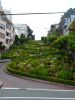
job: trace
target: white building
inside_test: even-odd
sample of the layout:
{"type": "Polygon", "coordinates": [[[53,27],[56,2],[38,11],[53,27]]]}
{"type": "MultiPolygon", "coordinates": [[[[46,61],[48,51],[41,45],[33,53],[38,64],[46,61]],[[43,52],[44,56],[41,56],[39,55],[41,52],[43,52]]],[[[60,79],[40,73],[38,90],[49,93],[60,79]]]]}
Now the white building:
{"type": "Polygon", "coordinates": [[[59,25],[60,24],[52,24],[49,31],[48,30],[48,35],[53,35],[51,34],[55,33],[56,29],[58,29],[59,25]]]}
{"type": "MultiPolygon", "coordinates": [[[[11,14],[11,9],[9,10],[4,9],[5,14],[11,14]]],[[[12,23],[12,15],[6,15],[6,16],[12,23]]]]}
{"type": "Polygon", "coordinates": [[[27,39],[28,33],[28,28],[27,24],[17,24],[13,27],[15,27],[15,31],[17,35],[18,34],[20,38],[21,34],[24,34],[27,39]]]}
{"type": "Polygon", "coordinates": [[[0,44],[4,45],[2,46],[5,46],[6,50],[7,49],[13,44],[15,37],[14,39],[15,35],[14,29],[12,21],[8,19],[8,18],[5,14],[5,12],[2,7],[1,4],[1,0],[0,3],[0,44]]]}
{"type": "Polygon", "coordinates": [[[62,27],[63,30],[63,34],[66,35],[69,33],[69,27],[71,24],[75,19],[75,15],[71,15],[69,16],[71,17],[67,18],[64,19],[64,23],[62,27]]]}

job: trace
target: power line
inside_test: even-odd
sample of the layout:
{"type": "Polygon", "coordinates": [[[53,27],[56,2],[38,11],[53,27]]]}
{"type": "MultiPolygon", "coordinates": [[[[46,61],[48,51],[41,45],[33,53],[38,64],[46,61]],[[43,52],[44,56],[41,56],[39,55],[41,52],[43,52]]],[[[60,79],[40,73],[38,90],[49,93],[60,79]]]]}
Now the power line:
{"type": "Polygon", "coordinates": [[[49,14],[61,14],[66,12],[49,12],[47,13],[18,13],[6,14],[0,14],[3,15],[36,15],[49,14]]]}

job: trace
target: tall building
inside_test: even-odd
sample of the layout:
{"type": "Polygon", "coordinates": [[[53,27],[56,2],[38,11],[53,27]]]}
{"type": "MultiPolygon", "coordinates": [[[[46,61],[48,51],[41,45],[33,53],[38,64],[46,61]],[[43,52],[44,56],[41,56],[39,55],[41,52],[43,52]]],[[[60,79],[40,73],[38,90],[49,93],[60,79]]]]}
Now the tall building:
{"type": "Polygon", "coordinates": [[[7,49],[13,44],[15,38],[13,37],[15,37],[15,33],[13,24],[11,20],[9,20],[11,19],[7,17],[5,13],[5,11],[2,7],[1,4],[1,0],[0,3],[0,43],[3,47],[4,45],[6,50],[7,49]]]}

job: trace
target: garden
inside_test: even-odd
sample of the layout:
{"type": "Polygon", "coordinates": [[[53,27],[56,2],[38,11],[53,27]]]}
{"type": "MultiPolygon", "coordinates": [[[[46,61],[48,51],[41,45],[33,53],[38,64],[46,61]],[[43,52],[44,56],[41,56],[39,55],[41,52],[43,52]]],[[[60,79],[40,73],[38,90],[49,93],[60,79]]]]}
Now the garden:
{"type": "Polygon", "coordinates": [[[53,36],[41,37],[41,40],[38,41],[34,40],[29,40],[25,42],[22,42],[22,44],[18,44],[14,45],[11,47],[9,52],[7,54],[6,52],[7,58],[11,59],[11,62],[8,64],[7,69],[10,72],[14,74],[18,74],[18,75],[30,77],[37,78],[50,81],[62,83],[71,85],[75,85],[75,32],[70,32],[69,35],[58,36],[54,35],[53,36]]]}

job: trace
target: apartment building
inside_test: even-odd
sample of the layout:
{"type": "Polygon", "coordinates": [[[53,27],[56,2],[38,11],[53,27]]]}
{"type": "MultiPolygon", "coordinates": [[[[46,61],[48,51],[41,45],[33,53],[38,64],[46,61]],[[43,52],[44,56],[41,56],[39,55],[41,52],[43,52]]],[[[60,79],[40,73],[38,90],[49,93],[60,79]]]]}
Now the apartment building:
{"type": "Polygon", "coordinates": [[[70,15],[70,17],[64,19],[64,23],[62,27],[62,31],[64,35],[67,35],[69,32],[69,27],[71,23],[75,20],[75,15],[70,15]]]}
{"type": "Polygon", "coordinates": [[[48,30],[48,35],[53,35],[51,34],[55,33],[56,29],[58,29],[59,25],[60,24],[52,24],[49,31],[48,30]]]}
{"type": "Polygon", "coordinates": [[[13,16],[9,15],[9,18],[6,16],[6,13],[3,9],[1,5],[1,0],[0,2],[0,43],[3,47],[4,45],[6,50],[7,49],[13,44],[15,38],[13,37],[15,37],[15,33],[12,21],[9,19],[10,18],[13,16]]]}
{"type": "Polygon", "coordinates": [[[27,39],[28,33],[28,28],[27,24],[16,24],[15,26],[14,24],[16,34],[18,34],[20,38],[21,34],[24,34],[27,39]]]}

